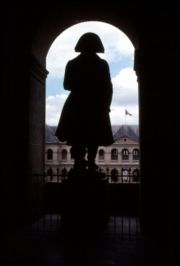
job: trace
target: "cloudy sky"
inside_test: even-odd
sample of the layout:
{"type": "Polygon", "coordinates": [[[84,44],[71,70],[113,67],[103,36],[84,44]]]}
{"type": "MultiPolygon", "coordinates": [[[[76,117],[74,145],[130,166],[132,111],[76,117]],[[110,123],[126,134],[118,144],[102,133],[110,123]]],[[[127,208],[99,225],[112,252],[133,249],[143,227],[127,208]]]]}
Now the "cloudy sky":
{"type": "Polygon", "coordinates": [[[67,29],[56,38],[49,50],[46,61],[47,65],[47,69],[49,72],[46,84],[46,124],[51,125],[57,125],[63,105],[69,93],[70,92],[64,90],[63,85],[63,80],[65,68],[67,61],[77,56],[78,54],[74,52],[74,48],[81,35],[90,31],[98,34],[102,41],[106,52],[98,55],[107,61],[109,65],[113,87],[113,96],[110,115],[112,125],[131,124],[138,124],[138,87],[136,74],[133,69],[134,55],[134,48],[131,42],[126,35],[117,28],[109,24],[100,22],[96,22],[85,22],[77,24],[67,29]],[[125,117],[125,108],[133,116],[126,115],[125,117]]]}

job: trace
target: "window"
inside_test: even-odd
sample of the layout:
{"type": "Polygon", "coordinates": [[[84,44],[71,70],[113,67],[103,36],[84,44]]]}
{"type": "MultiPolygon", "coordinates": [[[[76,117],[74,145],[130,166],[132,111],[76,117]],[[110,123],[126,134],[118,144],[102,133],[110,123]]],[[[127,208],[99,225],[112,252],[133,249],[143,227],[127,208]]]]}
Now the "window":
{"type": "Polygon", "coordinates": [[[133,153],[133,160],[139,160],[139,150],[138,149],[134,149],[132,155],[133,153]]]}
{"type": "Polygon", "coordinates": [[[118,150],[116,149],[112,149],[111,152],[111,160],[118,160],[118,150]]]}
{"type": "Polygon", "coordinates": [[[117,182],[118,180],[118,170],[115,168],[111,170],[111,179],[113,182],[117,182]]]}
{"type": "Polygon", "coordinates": [[[67,150],[62,150],[62,160],[67,160],[67,150]]]}
{"type": "Polygon", "coordinates": [[[132,172],[133,180],[134,182],[138,182],[139,180],[139,171],[140,170],[136,169],[132,172]]]}
{"type": "Polygon", "coordinates": [[[129,153],[128,149],[123,149],[122,152],[122,160],[129,160],[129,153]]]}
{"type": "Polygon", "coordinates": [[[128,182],[129,180],[129,171],[130,173],[129,169],[122,169],[122,181],[124,182],[128,182]]]}
{"type": "Polygon", "coordinates": [[[99,150],[99,160],[104,160],[105,158],[105,154],[104,150],[100,149],[102,150],[99,150]]]}
{"type": "Polygon", "coordinates": [[[53,153],[52,149],[48,149],[47,152],[47,160],[53,160],[53,153]]]}

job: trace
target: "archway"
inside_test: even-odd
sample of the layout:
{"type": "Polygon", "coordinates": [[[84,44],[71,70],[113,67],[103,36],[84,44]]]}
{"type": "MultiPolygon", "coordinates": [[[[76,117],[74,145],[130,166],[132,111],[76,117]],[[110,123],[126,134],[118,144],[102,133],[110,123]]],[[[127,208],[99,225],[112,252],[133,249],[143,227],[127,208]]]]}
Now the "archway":
{"type": "MultiPolygon", "coordinates": [[[[33,67],[32,71],[30,93],[31,97],[30,98],[30,131],[29,136],[30,140],[29,145],[29,166],[32,175],[40,175],[44,170],[44,156],[45,134],[45,106],[46,84],[46,77],[48,73],[46,69],[46,57],[49,50],[52,44],[59,34],[59,33],[63,32],[65,23],[64,24],[60,24],[56,25],[51,25],[53,30],[49,32],[43,32],[41,28],[40,36],[37,36],[38,40],[38,48],[35,39],[32,49],[32,63],[33,67]],[[54,35],[51,35],[53,31],[54,35]]],[[[116,30],[119,32],[120,24],[118,28],[116,24],[116,30]]],[[[102,20],[106,22],[106,19],[102,20]]]]}
{"type": "MultiPolygon", "coordinates": [[[[60,21],[55,21],[57,25],[49,25],[51,31],[47,32],[43,32],[42,27],[34,42],[32,49],[32,74],[31,78],[30,99],[30,130],[29,162],[29,167],[32,173],[39,173],[43,171],[44,161],[43,154],[44,144],[45,136],[44,138],[45,112],[45,91],[46,77],[48,73],[46,69],[46,57],[50,47],[59,34],[64,30],[65,26],[69,25],[69,24],[73,25],[71,18],[63,23],[60,21]],[[38,40],[38,46],[37,43],[37,38],[38,40]],[[33,155],[36,154],[36,156],[33,155]]],[[[136,48],[138,46],[136,36],[129,33],[134,31],[129,28],[127,30],[123,29],[126,35],[130,35],[134,36],[130,39],[136,48]]],[[[118,29],[120,29],[122,25],[117,25],[114,23],[110,23],[118,29]]],[[[106,18],[104,18],[103,21],[108,22],[106,18]]]]}
{"type": "Polygon", "coordinates": [[[82,34],[89,31],[94,32],[99,35],[105,48],[105,54],[99,54],[99,56],[106,59],[110,67],[111,78],[113,86],[113,96],[110,115],[112,125],[124,125],[126,122],[125,116],[130,113],[125,112],[126,108],[134,115],[127,118],[129,124],[138,124],[138,89],[137,78],[133,69],[134,63],[134,48],[128,37],[121,31],[117,28],[107,23],[96,21],[88,21],[86,22],[78,23],[68,28],[57,37],[52,44],[48,52],[46,60],[47,68],[49,72],[46,84],[46,124],[49,126],[57,126],[63,103],[68,96],[69,92],[63,88],[63,78],[66,64],[70,60],[78,55],[74,50],[77,41],[82,34]]]}

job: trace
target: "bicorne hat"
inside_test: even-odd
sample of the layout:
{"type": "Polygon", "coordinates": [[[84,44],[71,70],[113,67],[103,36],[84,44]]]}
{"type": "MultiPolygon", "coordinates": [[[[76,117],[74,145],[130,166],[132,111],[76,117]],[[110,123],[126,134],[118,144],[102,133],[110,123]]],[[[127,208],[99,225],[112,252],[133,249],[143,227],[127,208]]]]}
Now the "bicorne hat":
{"type": "Polygon", "coordinates": [[[104,47],[100,38],[97,34],[90,32],[83,34],[78,41],[75,47],[75,51],[78,52],[89,52],[100,53],[104,53],[104,47]]]}

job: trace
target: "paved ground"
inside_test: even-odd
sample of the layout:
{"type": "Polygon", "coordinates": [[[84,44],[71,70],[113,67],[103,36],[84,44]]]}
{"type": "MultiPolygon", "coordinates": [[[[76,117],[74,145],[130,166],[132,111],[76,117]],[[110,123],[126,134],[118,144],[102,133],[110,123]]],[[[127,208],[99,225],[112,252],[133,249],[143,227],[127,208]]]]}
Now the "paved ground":
{"type": "MultiPolygon", "coordinates": [[[[49,221],[47,216],[46,218],[40,221],[38,225],[34,224],[31,230],[27,229],[15,235],[8,237],[5,247],[5,253],[3,251],[2,262],[7,263],[27,263],[35,264],[39,263],[46,264],[57,264],[61,265],[66,264],[82,264],[105,265],[152,265],[151,260],[147,259],[144,242],[143,238],[140,235],[126,234],[122,237],[121,231],[122,227],[122,220],[116,220],[116,225],[112,216],[107,227],[103,232],[97,235],[88,234],[79,236],[77,232],[73,235],[63,236],[62,232],[57,230],[58,220],[51,217],[49,221]],[[46,224],[45,230],[41,230],[45,224],[46,224]]],[[[126,224],[126,232],[129,233],[129,224],[126,224]]],[[[132,222],[132,227],[133,229],[136,223],[132,222]]]]}

